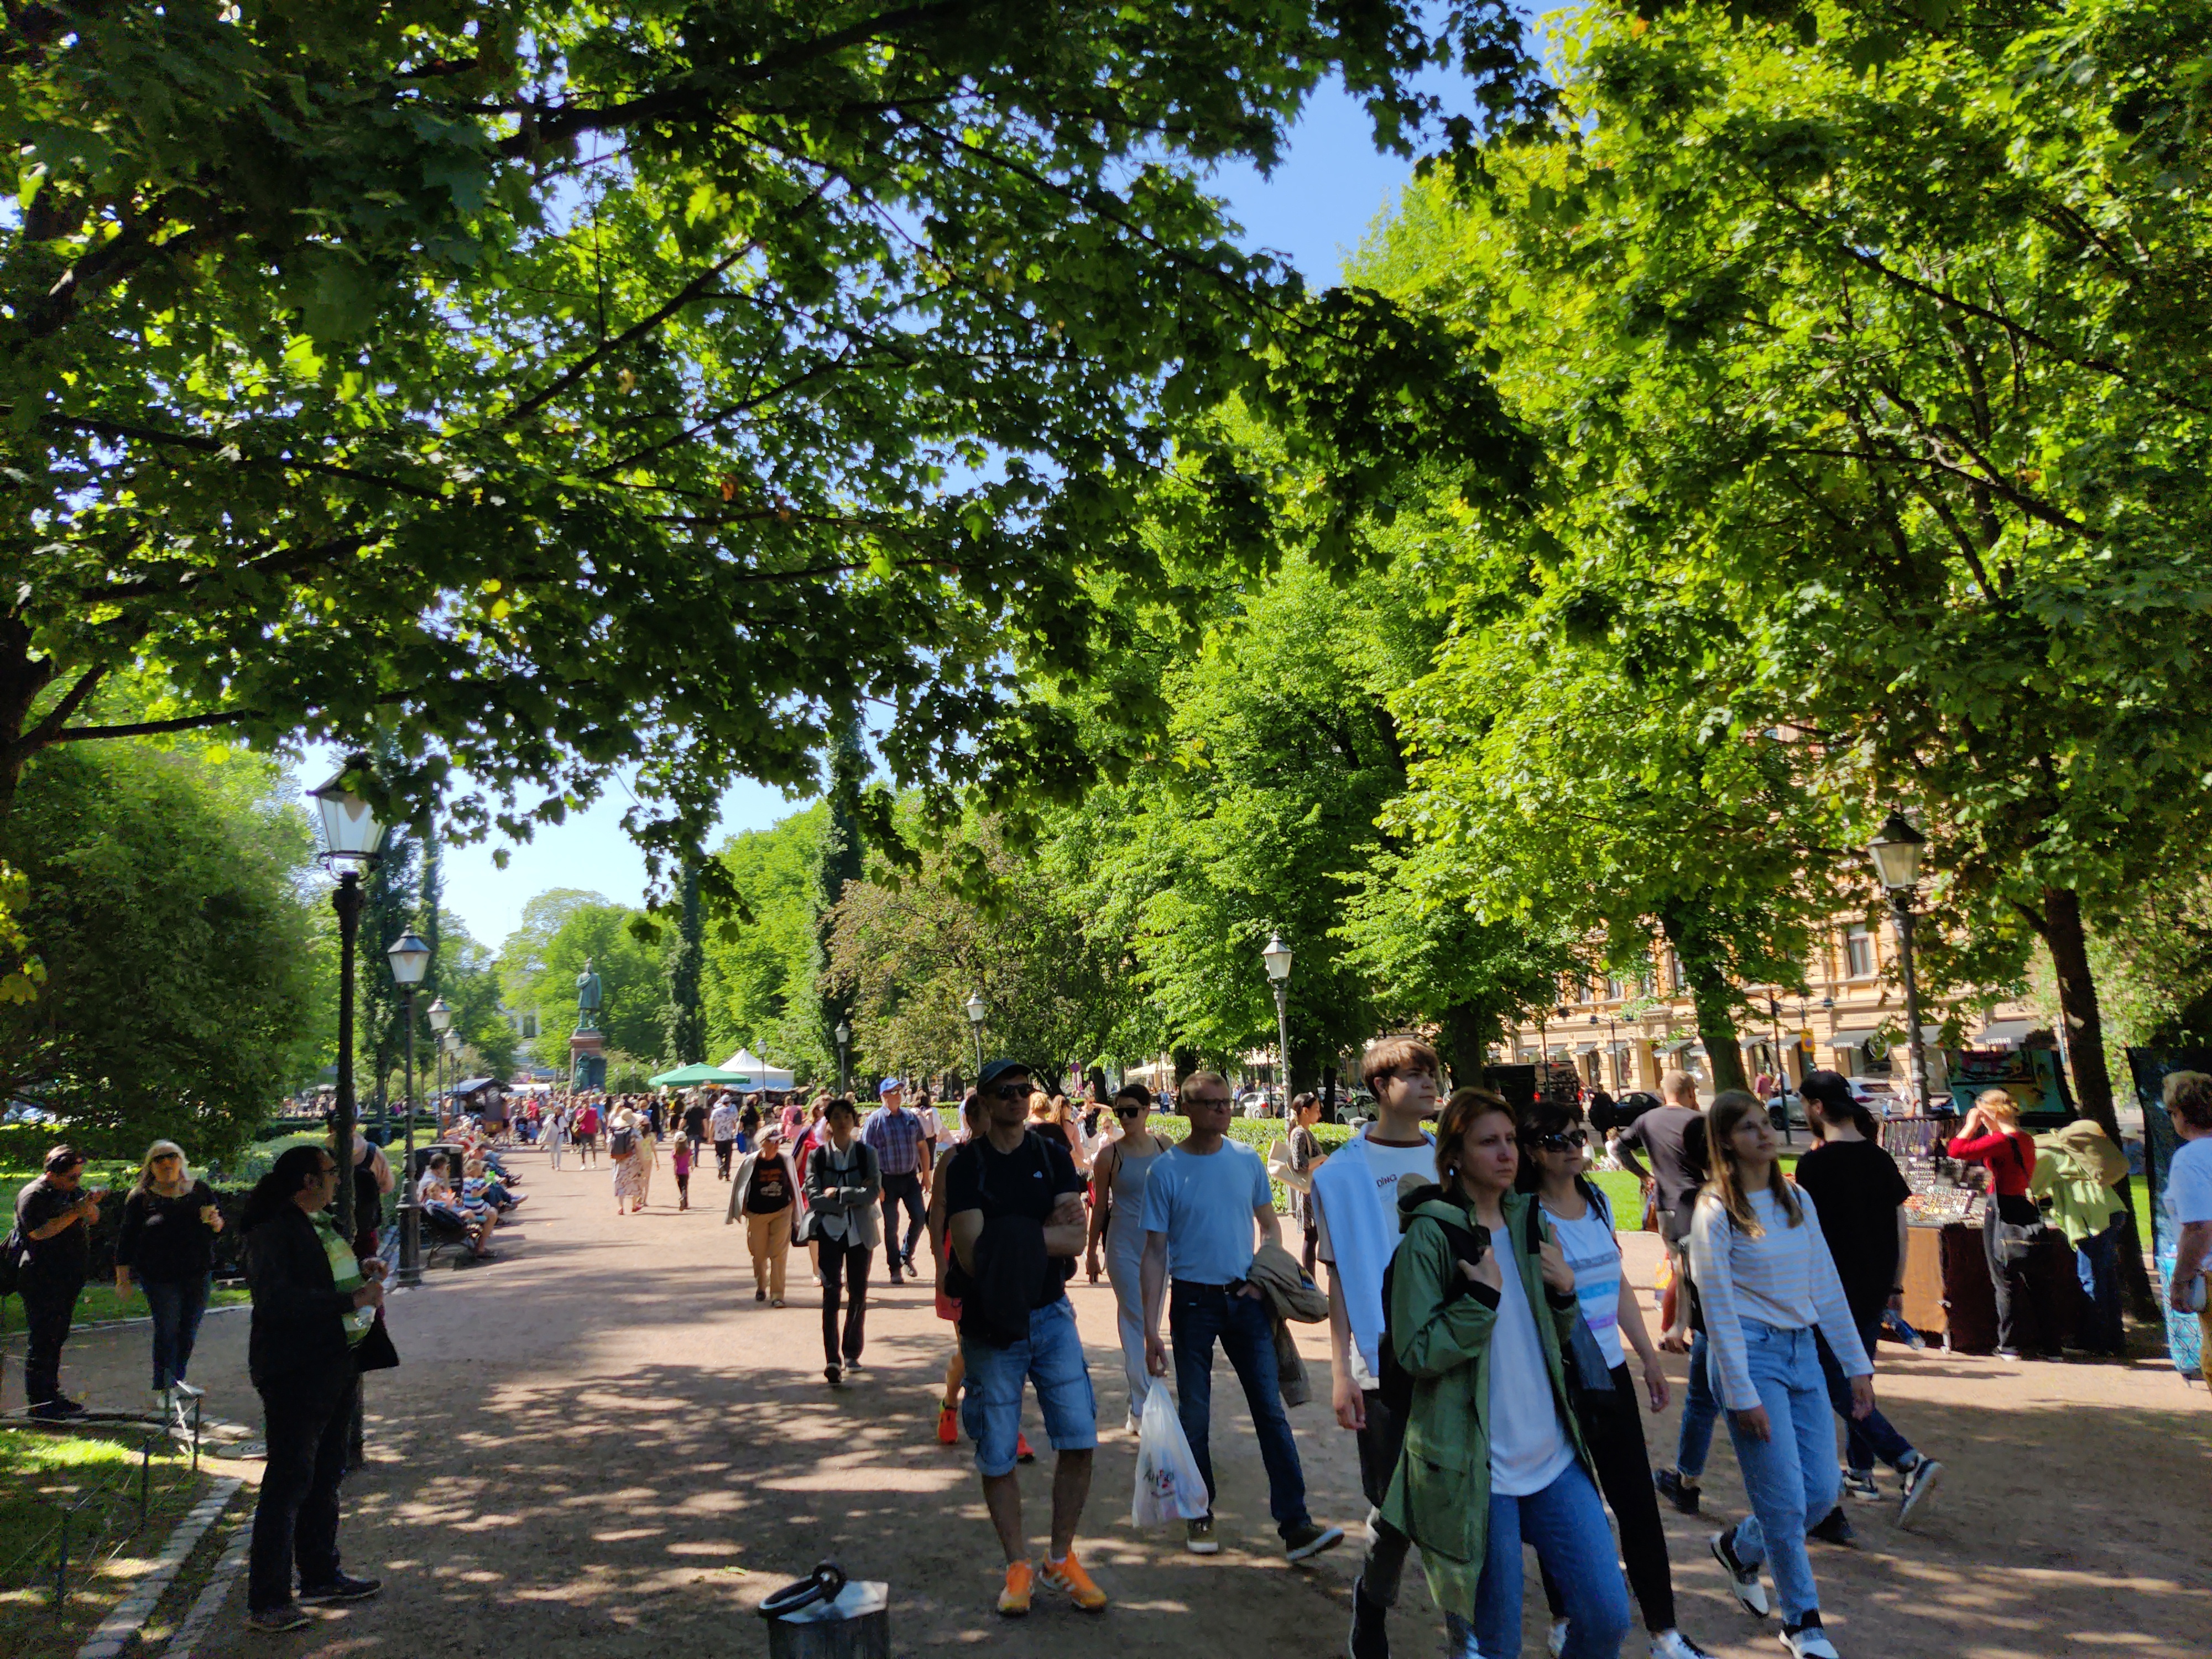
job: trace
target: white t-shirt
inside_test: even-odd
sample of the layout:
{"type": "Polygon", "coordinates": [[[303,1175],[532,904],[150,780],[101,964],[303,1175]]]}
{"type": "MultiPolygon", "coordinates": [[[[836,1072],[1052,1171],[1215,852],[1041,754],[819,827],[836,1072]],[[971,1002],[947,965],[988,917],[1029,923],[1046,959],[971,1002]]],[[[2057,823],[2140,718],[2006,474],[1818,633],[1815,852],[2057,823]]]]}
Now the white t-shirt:
{"type": "Polygon", "coordinates": [[[1491,1247],[1504,1271],[1491,1345],[1488,1380],[1489,1458],[1492,1493],[1513,1498],[1542,1492],[1563,1474],[1575,1455],[1561,1426],[1539,1333],[1510,1247],[1510,1228],[1491,1229],[1491,1247]]]}
{"type": "Polygon", "coordinates": [[[2163,1200],[2172,1221],[2178,1226],[2195,1222],[2212,1222],[2212,1137],[2201,1136],[2180,1144],[2170,1162],[2163,1189],[2163,1200]]]}
{"type": "MultiPolygon", "coordinates": [[[[1374,1200],[1382,1213],[1385,1236],[1395,1237],[1399,1226],[1397,1200],[1400,1178],[1409,1173],[1431,1182],[1436,1180],[1435,1145],[1425,1139],[1405,1146],[1382,1144],[1370,1137],[1364,1141],[1367,1167],[1372,1175],[1374,1200]]],[[[1334,1265],[1336,1260],[1324,1203],[1318,1191],[1314,1195],[1318,1259],[1334,1265]]],[[[1371,1375],[1357,1341],[1351,1345],[1351,1370],[1353,1384],[1365,1392],[1379,1388],[1379,1379],[1371,1375]]]]}
{"type": "Polygon", "coordinates": [[[1559,1237],[1566,1263],[1574,1272],[1580,1310],[1610,1368],[1620,1367],[1625,1359],[1618,1320],[1619,1296],[1622,1269],[1621,1255],[1611,1224],[1599,1204],[1589,1202],[1581,1220],[1569,1221],[1547,1208],[1543,1212],[1559,1237]]]}

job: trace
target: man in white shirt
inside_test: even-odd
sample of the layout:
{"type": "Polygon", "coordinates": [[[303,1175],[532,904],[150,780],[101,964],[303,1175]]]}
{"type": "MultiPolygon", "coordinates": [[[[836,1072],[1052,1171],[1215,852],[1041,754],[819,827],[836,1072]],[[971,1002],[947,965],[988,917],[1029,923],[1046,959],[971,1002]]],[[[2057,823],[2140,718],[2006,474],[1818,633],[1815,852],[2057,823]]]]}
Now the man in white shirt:
{"type": "Polygon", "coordinates": [[[1369,1553],[1353,1590],[1352,1659],[1388,1659],[1386,1614],[1395,1601],[1410,1540],[1377,1513],[1403,1445],[1404,1423],[1383,1404],[1379,1392],[1379,1346],[1383,1339],[1382,1275],[1399,1238],[1398,1183],[1408,1175],[1420,1183],[1437,1181],[1433,1139],[1422,1125],[1437,1114],[1441,1066],[1434,1048],[1411,1036],[1392,1036],[1371,1043],[1362,1060],[1361,1078],[1377,1102],[1377,1116],[1317,1170],[1312,1181],[1320,1261],[1328,1263],[1334,1407],[1339,1424],[1356,1433],[1363,1489],[1370,1504],[1369,1553]]]}
{"type": "Polygon", "coordinates": [[[726,1182],[732,1178],[732,1164],[734,1142],[738,1132],[740,1114],[736,1097],[724,1091],[709,1115],[708,1128],[716,1152],[718,1178],[726,1182]]]}

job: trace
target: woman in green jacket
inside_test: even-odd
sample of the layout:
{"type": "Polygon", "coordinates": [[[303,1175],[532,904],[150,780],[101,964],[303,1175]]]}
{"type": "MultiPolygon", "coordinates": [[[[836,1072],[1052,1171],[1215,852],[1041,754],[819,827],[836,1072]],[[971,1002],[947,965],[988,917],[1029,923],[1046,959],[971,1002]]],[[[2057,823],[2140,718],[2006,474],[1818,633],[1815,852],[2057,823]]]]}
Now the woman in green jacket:
{"type": "Polygon", "coordinates": [[[1548,1225],[1535,1218],[1539,1249],[1528,1250],[1533,1199],[1512,1191],[1518,1162],[1515,1116],[1501,1097],[1468,1087],[1455,1092],[1437,1125],[1439,1182],[1401,1195],[1401,1241],[1393,1258],[1388,1321],[1398,1361],[1413,1382],[1403,1453],[1382,1511],[1419,1547],[1433,1597],[1444,1612],[1455,1659],[1510,1659],[1520,1651],[1524,1541],[1565,1591],[1568,1630],[1561,1659],[1617,1659],[1632,1610],[1611,1533],[1565,1389],[1560,1342],[1580,1316],[1571,1273],[1548,1225]]]}

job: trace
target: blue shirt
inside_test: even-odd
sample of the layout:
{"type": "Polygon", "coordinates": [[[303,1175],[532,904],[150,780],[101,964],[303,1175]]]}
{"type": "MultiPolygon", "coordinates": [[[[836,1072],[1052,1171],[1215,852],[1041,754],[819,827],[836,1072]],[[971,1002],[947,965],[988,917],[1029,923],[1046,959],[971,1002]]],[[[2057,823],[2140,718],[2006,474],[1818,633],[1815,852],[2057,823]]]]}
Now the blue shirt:
{"type": "Polygon", "coordinates": [[[1142,1211],[1144,1230],[1167,1235],[1170,1277],[1193,1284],[1227,1285],[1248,1276],[1255,1255],[1255,1212],[1272,1206],[1272,1189],[1265,1164],[1255,1151],[1226,1138],[1217,1152],[1201,1157],[1175,1146],[1152,1165],[1142,1211]]]}

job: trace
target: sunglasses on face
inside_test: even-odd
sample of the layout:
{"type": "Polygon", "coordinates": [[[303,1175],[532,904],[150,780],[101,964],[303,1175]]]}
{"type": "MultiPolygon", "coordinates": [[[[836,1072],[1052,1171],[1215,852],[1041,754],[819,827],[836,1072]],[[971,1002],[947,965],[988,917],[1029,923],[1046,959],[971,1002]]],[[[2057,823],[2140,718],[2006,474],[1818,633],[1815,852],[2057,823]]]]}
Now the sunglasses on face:
{"type": "Polygon", "coordinates": [[[1580,1149],[1587,1146],[1589,1137],[1587,1131],[1577,1128],[1560,1133],[1545,1135],[1538,1138],[1537,1145],[1543,1150],[1553,1152],[1562,1152],[1571,1149],[1580,1149]]]}
{"type": "Polygon", "coordinates": [[[1141,1115],[1145,1109],[1135,1105],[1117,1105],[1113,1109],[1116,1117],[1133,1118],[1141,1115]]]}
{"type": "Polygon", "coordinates": [[[1026,1100],[1032,1092],[1032,1085],[1026,1082],[1016,1084],[1003,1084],[996,1086],[992,1091],[995,1097],[1002,1100],[1022,1099],[1026,1100]]]}

